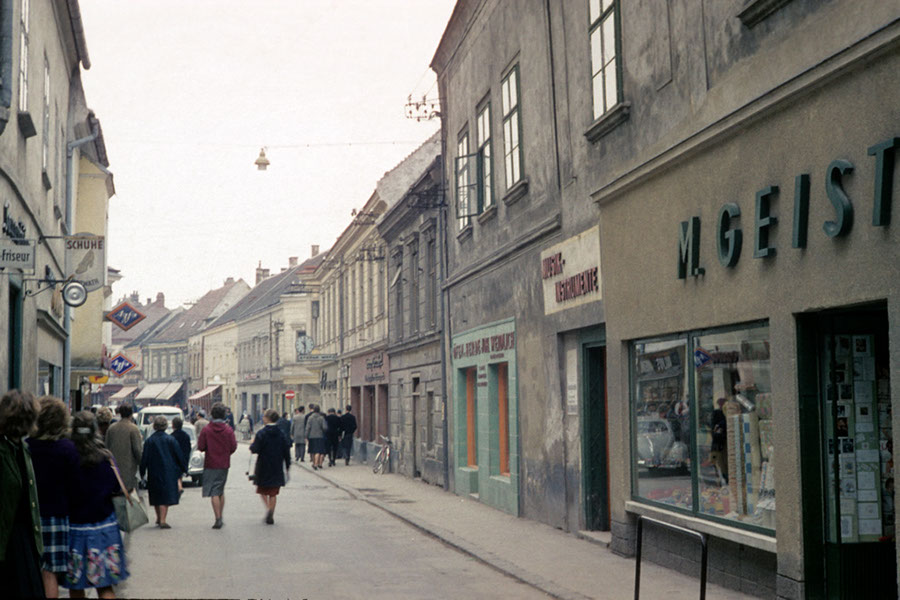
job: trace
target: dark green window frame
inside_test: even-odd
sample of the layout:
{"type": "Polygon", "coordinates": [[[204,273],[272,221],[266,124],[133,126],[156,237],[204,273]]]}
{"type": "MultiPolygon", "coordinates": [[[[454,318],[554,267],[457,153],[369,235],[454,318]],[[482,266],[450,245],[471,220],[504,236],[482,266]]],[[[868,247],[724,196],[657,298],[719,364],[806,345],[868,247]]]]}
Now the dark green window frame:
{"type": "Polygon", "coordinates": [[[629,343],[629,414],[631,458],[630,462],[631,476],[631,499],[636,502],[723,525],[775,537],[776,531],[767,528],[702,512],[699,505],[699,474],[694,466],[698,464],[697,426],[696,413],[696,370],[692,367],[695,347],[694,339],[698,337],[769,326],[769,319],[764,319],[719,327],[691,330],[656,337],[640,338],[629,343]],[[646,498],[638,494],[638,473],[637,464],[638,450],[636,402],[635,393],[636,384],[635,361],[635,345],[644,344],[681,341],[685,344],[686,375],[690,412],[690,435],[691,443],[688,450],[691,462],[691,510],[646,498]]]}

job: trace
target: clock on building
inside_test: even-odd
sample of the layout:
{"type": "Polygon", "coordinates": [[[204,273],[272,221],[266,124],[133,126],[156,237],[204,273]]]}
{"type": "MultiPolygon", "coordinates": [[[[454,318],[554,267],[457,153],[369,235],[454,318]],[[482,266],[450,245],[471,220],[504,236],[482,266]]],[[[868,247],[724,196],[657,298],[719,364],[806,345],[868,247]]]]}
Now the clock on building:
{"type": "Polygon", "coordinates": [[[315,346],[314,341],[309,335],[299,335],[296,342],[296,350],[298,355],[309,355],[315,346]]]}

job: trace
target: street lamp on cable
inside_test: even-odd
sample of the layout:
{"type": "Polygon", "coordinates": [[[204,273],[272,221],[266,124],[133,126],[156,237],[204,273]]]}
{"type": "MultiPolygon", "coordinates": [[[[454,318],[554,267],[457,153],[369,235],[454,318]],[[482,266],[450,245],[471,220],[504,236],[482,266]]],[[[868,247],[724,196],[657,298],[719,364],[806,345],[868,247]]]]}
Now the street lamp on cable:
{"type": "Polygon", "coordinates": [[[265,152],[265,146],[260,149],[259,155],[254,164],[256,164],[258,171],[265,171],[270,164],[270,162],[267,158],[265,152]]]}

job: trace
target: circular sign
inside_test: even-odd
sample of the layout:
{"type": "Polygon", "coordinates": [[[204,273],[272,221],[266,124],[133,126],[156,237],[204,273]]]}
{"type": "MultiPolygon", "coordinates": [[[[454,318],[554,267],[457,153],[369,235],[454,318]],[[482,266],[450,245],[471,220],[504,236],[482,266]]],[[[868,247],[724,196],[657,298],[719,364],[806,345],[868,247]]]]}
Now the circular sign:
{"type": "Polygon", "coordinates": [[[69,281],[63,288],[62,293],[64,302],[71,307],[77,307],[82,305],[86,302],[87,296],[87,292],[85,286],[79,282],[75,281],[69,281]]]}
{"type": "Polygon", "coordinates": [[[285,399],[289,400],[293,400],[295,397],[295,392],[292,390],[287,390],[284,395],[285,399]]]}

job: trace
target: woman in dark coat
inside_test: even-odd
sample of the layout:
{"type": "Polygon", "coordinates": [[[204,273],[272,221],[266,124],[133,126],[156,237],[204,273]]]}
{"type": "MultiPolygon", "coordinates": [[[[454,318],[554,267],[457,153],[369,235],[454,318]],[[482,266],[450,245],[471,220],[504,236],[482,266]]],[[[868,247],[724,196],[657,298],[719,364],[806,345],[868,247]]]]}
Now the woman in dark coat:
{"type": "Polygon", "coordinates": [[[41,568],[41,556],[43,551],[37,493],[30,452],[23,439],[32,430],[39,412],[38,404],[30,392],[10,390],[0,400],[0,586],[4,598],[44,598],[44,592],[41,568]]]}
{"type": "Polygon", "coordinates": [[[276,424],[279,419],[278,412],[272,408],[265,411],[263,419],[264,427],[260,429],[250,447],[250,451],[258,455],[255,473],[257,488],[257,492],[260,496],[266,509],[265,523],[274,524],[274,512],[280,487],[284,486],[286,482],[285,474],[289,470],[291,461],[290,454],[290,444],[287,438],[279,429],[276,424]]]}
{"type": "Polygon", "coordinates": [[[166,521],[168,507],[179,503],[178,483],[182,474],[187,471],[187,466],[177,441],[165,432],[168,424],[166,417],[159,415],[153,421],[154,433],[148,437],[144,445],[140,468],[140,474],[142,478],[149,472],[147,477],[149,502],[156,510],[158,528],[165,529],[171,528],[166,521]]]}

